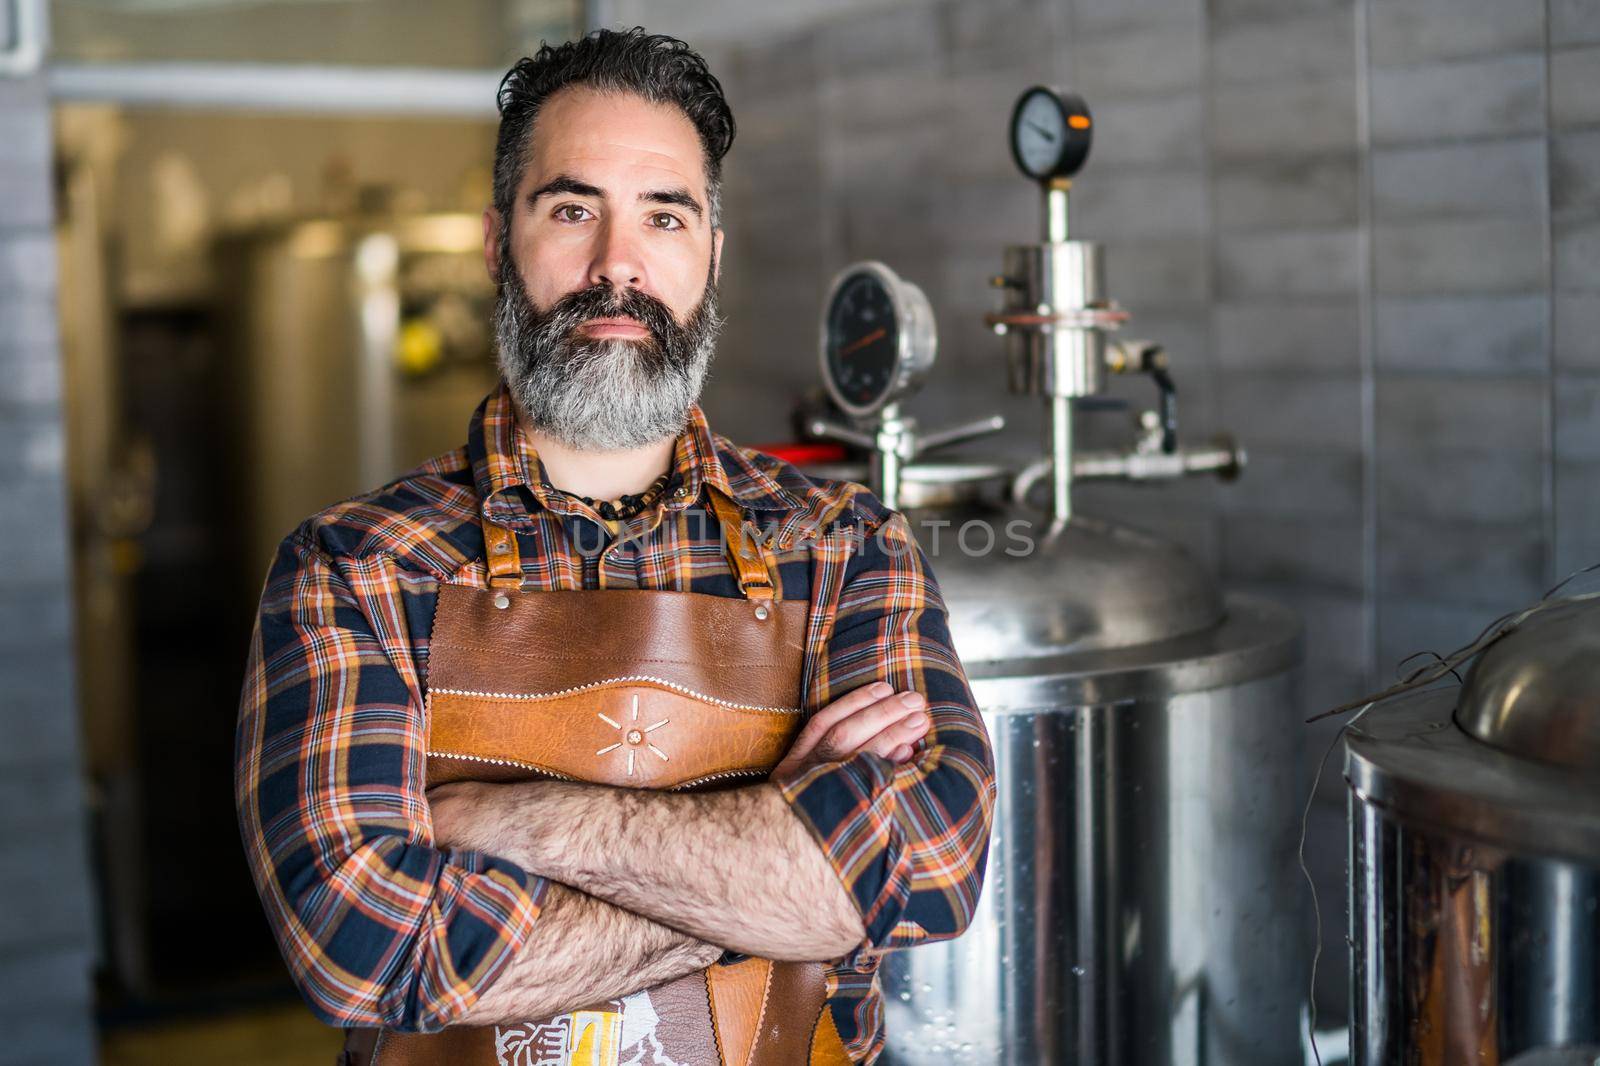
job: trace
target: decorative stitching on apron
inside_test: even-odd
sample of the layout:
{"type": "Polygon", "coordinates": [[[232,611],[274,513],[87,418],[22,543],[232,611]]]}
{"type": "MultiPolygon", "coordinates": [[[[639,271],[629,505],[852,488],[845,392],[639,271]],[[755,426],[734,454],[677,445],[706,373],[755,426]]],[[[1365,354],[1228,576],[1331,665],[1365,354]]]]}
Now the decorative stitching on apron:
{"type": "MultiPolygon", "coordinates": [[[[430,750],[425,753],[430,758],[456,759],[531,770],[567,781],[579,781],[579,779],[531,762],[495,757],[491,757],[455,752],[430,750]]],[[[767,771],[741,769],[711,773],[671,786],[668,791],[685,790],[718,780],[744,777],[763,778],[769,775],[767,771]]]]}
{"type": "Polygon", "coordinates": [[[512,759],[446,751],[430,750],[425,753],[430,758],[449,758],[532,770],[568,781],[577,781],[578,779],[535,763],[512,759]]]}
{"type": "MultiPolygon", "coordinates": [[[[762,1041],[763,1031],[763,1025],[770,995],[772,983],[771,969],[769,967],[767,979],[763,983],[762,996],[757,1018],[753,1033],[750,1050],[753,1054],[762,1041]]],[[[770,966],[777,966],[777,962],[772,962],[770,966]]]]}
{"type": "Polygon", "coordinates": [[[493,699],[528,701],[553,699],[613,684],[647,682],[662,686],[700,701],[730,709],[779,714],[801,714],[800,708],[750,705],[719,699],[666,679],[645,675],[632,675],[605,679],[549,693],[510,693],[441,688],[432,690],[433,694],[493,699]]]}

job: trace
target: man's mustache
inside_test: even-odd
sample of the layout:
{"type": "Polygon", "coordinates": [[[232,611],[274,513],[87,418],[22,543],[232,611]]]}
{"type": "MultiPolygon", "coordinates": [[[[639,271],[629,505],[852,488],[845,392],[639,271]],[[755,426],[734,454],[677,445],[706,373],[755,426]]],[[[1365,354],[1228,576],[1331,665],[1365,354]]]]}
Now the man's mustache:
{"type": "Polygon", "coordinates": [[[664,345],[676,323],[667,307],[660,301],[636,289],[617,289],[608,284],[601,283],[563,296],[551,308],[548,317],[566,324],[565,333],[569,335],[591,320],[613,318],[629,318],[648,329],[658,345],[664,345]]]}

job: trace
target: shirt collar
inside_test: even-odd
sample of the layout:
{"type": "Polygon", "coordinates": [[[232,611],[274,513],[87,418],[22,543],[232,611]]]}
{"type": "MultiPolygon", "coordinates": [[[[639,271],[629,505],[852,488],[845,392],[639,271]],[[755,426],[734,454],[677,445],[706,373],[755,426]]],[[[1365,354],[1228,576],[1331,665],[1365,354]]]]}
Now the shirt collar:
{"type": "MultiPolygon", "coordinates": [[[[708,486],[749,510],[786,511],[802,507],[802,502],[729,441],[713,433],[699,404],[693,404],[689,411],[685,429],[676,442],[666,507],[681,508],[698,504],[708,486]]],[[[516,419],[514,403],[505,384],[501,381],[476,409],[469,424],[467,449],[482,507],[487,511],[497,498],[515,488],[527,488],[537,506],[560,512],[570,511],[573,501],[548,487],[539,457],[516,419]]]]}

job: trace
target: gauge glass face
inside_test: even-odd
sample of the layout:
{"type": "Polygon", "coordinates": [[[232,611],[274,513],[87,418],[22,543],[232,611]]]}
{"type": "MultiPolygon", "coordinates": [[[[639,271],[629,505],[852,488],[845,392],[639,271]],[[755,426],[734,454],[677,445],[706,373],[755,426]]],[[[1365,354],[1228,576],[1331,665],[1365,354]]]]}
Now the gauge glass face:
{"type": "Polygon", "coordinates": [[[1012,133],[1018,158],[1028,173],[1036,177],[1043,177],[1053,173],[1060,159],[1067,134],[1060,106],[1050,92],[1039,90],[1029,95],[1018,110],[1012,133]]]}
{"type": "Polygon", "coordinates": [[[861,408],[871,407],[886,398],[895,381],[899,343],[898,325],[891,296],[881,279],[869,273],[856,273],[840,286],[828,310],[827,329],[827,368],[838,396],[861,408]]]}

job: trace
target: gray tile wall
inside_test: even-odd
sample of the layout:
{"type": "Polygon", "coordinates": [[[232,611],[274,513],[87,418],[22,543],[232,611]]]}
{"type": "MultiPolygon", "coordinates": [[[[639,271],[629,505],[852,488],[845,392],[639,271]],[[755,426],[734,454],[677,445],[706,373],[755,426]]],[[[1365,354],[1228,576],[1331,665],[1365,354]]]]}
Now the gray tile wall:
{"type": "Polygon", "coordinates": [[[1558,0],[1551,6],[1549,65],[1550,235],[1553,257],[1549,296],[1553,302],[1552,373],[1553,388],[1552,423],[1554,534],[1552,549],[1558,574],[1594,561],[1600,533],[1600,434],[1594,429],[1600,414],[1600,3],[1558,0]]]}
{"type": "MultiPolygon", "coordinates": [[[[708,400],[715,422],[750,441],[784,436],[771,414],[815,380],[815,321],[825,279],[854,258],[880,257],[928,290],[941,324],[941,377],[916,403],[930,420],[999,409],[1034,427],[1033,402],[1008,399],[997,375],[999,345],[979,324],[1002,244],[1036,238],[1038,195],[1014,171],[1003,136],[1010,105],[1028,83],[1055,80],[1085,93],[1097,120],[1096,148],[1074,194],[1074,232],[1108,244],[1109,293],[1135,312],[1133,333],[1164,339],[1176,363],[1185,436],[1232,430],[1249,446],[1252,466],[1235,486],[1193,482],[1152,491],[1107,485],[1084,486],[1079,507],[1178,537],[1230,587],[1275,597],[1305,614],[1310,637],[1307,708],[1324,707],[1386,682],[1400,658],[1422,649],[1447,650],[1600,555],[1600,0],[1011,0],[998,4],[910,0],[754,43],[730,28],[714,49],[741,124],[729,163],[728,340],[708,400]]],[[[1343,1011],[1343,785],[1332,762],[1313,811],[1310,848],[1331,948],[1317,993],[1327,1018],[1343,1011]]],[[[1125,435],[1126,425],[1108,416],[1084,432],[1096,444],[1125,435]]],[[[1326,727],[1306,731],[1307,772],[1333,737],[1326,727]]],[[[1114,391],[1145,402],[1139,382],[1116,382],[1114,391]]],[[[1017,430],[1002,445],[1031,448],[1031,430],[1017,430]]]]}
{"type": "Polygon", "coordinates": [[[55,314],[56,270],[52,222],[49,115],[41,80],[0,80],[0,310],[0,499],[0,543],[6,546],[0,577],[0,732],[0,944],[0,1063],[89,1063],[96,1059],[89,986],[94,942],[74,690],[69,573],[69,538],[65,500],[60,358],[55,314]]]}
{"type": "Polygon", "coordinates": [[[1455,0],[1372,0],[1369,12],[1375,420],[1377,667],[1429,646],[1464,644],[1498,612],[1537,597],[1553,578],[1551,463],[1549,105],[1545,13],[1540,4],[1473,4],[1466,19],[1455,0]]]}

